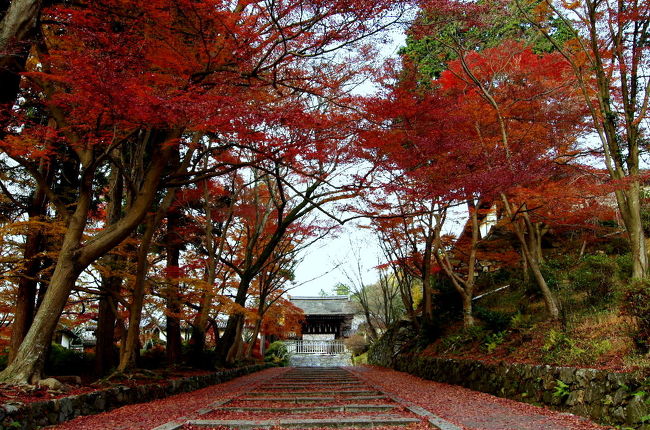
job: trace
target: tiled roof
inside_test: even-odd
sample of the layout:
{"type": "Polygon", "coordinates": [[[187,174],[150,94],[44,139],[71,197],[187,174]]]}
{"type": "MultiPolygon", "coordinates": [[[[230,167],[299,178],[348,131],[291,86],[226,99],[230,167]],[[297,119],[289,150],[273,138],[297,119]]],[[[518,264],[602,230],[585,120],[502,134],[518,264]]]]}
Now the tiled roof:
{"type": "Polygon", "coordinates": [[[349,296],[318,297],[293,296],[289,299],[294,305],[302,309],[305,315],[353,315],[356,313],[354,303],[350,301],[349,296]]]}

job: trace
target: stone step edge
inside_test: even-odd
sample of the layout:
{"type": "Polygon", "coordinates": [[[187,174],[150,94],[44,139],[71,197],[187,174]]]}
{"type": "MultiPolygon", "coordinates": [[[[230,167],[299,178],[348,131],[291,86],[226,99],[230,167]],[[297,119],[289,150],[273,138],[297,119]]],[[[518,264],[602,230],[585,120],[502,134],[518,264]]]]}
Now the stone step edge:
{"type": "Polygon", "coordinates": [[[311,382],[278,382],[274,381],[273,383],[265,384],[260,386],[265,388],[273,386],[280,388],[296,386],[316,386],[324,388],[331,387],[342,386],[347,387],[351,387],[351,389],[357,389],[365,385],[363,383],[355,382],[339,382],[335,383],[315,381],[311,382]]]}
{"type": "Polygon", "coordinates": [[[302,391],[296,390],[298,391],[271,392],[255,391],[248,392],[246,396],[253,397],[298,397],[321,396],[326,396],[331,395],[342,396],[379,395],[384,393],[376,390],[342,391],[302,391]]]}
{"type": "MultiPolygon", "coordinates": [[[[185,423],[189,425],[203,427],[226,427],[240,429],[257,429],[261,428],[270,429],[274,427],[295,428],[330,427],[343,427],[347,426],[354,427],[400,426],[421,422],[417,418],[395,417],[385,417],[363,416],[362,417],[346,418],[306,419],[287,419],[265,420],[190,420],[185,423]]],[[[175,430],[182,427],[177,427],[169,430],[175,430]]]]}
{"type": "Polygon", "coordinates": [[[307,380],[293,380],[277,379],[273,381],[276,384],[295,384],[299,383],[308,384],[316,383],[325,384],[361,384],[362,382],[358,380],[335,380],[329,381],[331,380],[324,381],[319,379],[307,380]]]}
{"type": "MultiPolygon", "coordinates": [[[[276,402],[286,402],[291,403],[311,401],[315,402],[322,401],[333,401],[338,399],[335,397],[317,397],[312,397],[245,397],[236,399],[237,401],[276,402]]],[[[389,397],[385,395],[370,395],[368,396],[349,396],[339,400],[353,401],[364,400],[372,400],[389,399],[389,397]]]]}
{"type": "Polygon", "coordinates": [[[371,411],[375,410],[384,411],[397,408],[400,405],[392,404],[351,404],[347,405],[325,406],[301,407],[295,407],[289,409],[285,407],[233,407],[225,406],[214,409],[217,410],[232,412],[285,412],[289,414],[296,413],[323,412],[367,411],[371,411]]]}

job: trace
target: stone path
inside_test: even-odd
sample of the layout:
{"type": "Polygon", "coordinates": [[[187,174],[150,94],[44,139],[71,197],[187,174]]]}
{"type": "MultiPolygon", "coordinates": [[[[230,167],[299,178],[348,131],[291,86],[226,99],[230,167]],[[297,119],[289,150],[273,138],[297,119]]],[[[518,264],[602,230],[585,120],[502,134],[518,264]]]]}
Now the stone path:
{"type": "Polygon", "coordinates": [[[378,367],[363,366],[343,368],[272,368],[199,390],[145,403],[130,405],[97,415],[80,417],[52,428],[59,430],[195,430],[237,428],[291,427],[296,428],[354,428],[371,426],[385,430],[429,430],[437,428],[446,430],[602,430],[609,427],[598,426],[586,419],[556,412],[456,386],[424,380],[408,374],[378,367]]]}
{"type": "Polygon", "coordinates": [[[355,374],[342,368],[295,367],[274,379],[265,381],[256,387],[233,398],[219,401],[197,412],[199,419],[177,420],[159,426],[154,430],[166,430],[212,428],[254,429],[289,428],[324,428],[401,427],[406,426],[419,429],[460,430],[460,428],[410,402],[391,396],[362,380],[355,374]]]}

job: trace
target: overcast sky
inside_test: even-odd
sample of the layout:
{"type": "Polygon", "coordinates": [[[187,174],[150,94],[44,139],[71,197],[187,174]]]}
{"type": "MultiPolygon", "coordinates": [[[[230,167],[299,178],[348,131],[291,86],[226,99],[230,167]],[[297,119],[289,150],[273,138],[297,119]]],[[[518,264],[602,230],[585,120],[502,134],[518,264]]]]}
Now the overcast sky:
{"type": "MultiPolygon", "coordinates": [[[[361,265],[364,269],[364,283],[372,283],[379,279],[374,268],[378,263],[378,257],[381,252],[371,230],[356,227],[358,223],[346,224],[336,236],[327,237],[309,247],[304,254],[304,259],[296,270],[295,288],[290,291],[290,295],[317,295],[322,290],[329,291],[338,283],[349,284],[344,271],[350,272],[356,269],[356,258],[350,248],[350,242],[358,244],[357,246],[362,248],[360,253],[361,265]]],[[[384,58],[397,57],[398,50],[405,44],[405,34],[397,28],[391,34],[392,43],[385,44],[381,51],[384,58]]],[[[373,85],[369,83],[357,88],[356,92],[368,94],[373,91],[373,85]]]]}

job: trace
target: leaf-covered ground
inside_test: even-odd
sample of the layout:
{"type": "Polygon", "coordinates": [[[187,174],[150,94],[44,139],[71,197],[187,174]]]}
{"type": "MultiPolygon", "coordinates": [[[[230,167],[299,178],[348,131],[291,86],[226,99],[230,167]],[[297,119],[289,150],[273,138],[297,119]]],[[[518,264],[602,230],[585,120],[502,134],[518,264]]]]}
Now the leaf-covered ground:
{"type": "Polygon", "coordinates": [[[364,366],[347,368],[363,379],[385,392],[402,398],[426,409],[442,418],[466,429],[497,430],[590,430],[609,428],[595,424],[584,418],[552,411],[539,407],[493,396],[461,387],[429,381],[401,372],[374,366],[364,366]]]}
{"type": "MultiPolygon", "coordinates": [[[[403,373],[377,367],[366,366],[347,368],[367,383],[391,395],[413,403],[465,429],[500,430],[593,430],[606,428],[579,417],[555,412],[455,386],[428,381],[403,373]]],[[[198,418],[197,411],[219,400],[240,396],[255,390],[258,385],[273,380],[288,370],[274,368],[190,393],[186,393],[147,403],[127,406],[99,415],[78,418],[53,428],[59,429],[84,430],[150,429],[181,417],[198,418]]],[[[228,413],[211,413],[210,418],[247,418],[246,414],[232,412],[228,413]]],[[[246,406],[272,406],[267,402],[246,402],[246,406]]],[[[267,418],[278,418],[279,414],[270,412],[267,418]]],[[[265,415],[255,414],[255,419],[264,419],[265,415]]],[[[241,405],[241,400],[229,405],[241,405]]],[[[358,414],[368,415],[364,411],[358,414]]],[[[421,424],[420,428],[429,427],[421,424]]]]}
{"type": "Polygon", "coordinates": [[[64,430],[138,430],[151,429],[181,417],[195,418],[195,412],[217,401],[236,396],[245,391],[249,390],[263,381],[267,380],[285,372],[286,368],[273,368],[241,377],[225,383],[219,384],[195,391],[176,395],[150,402],[125,406],[111,411],[96,415],[81,417],[50,428],[64,430]]]}

